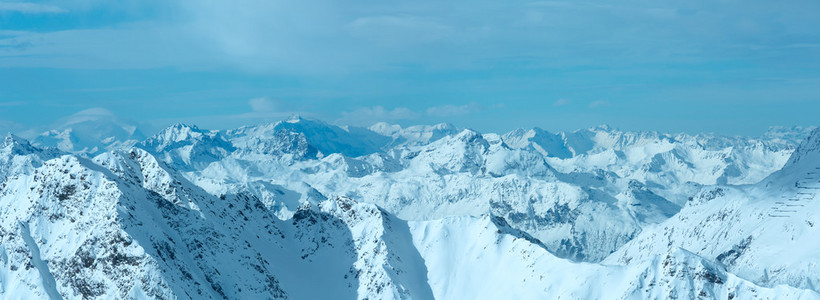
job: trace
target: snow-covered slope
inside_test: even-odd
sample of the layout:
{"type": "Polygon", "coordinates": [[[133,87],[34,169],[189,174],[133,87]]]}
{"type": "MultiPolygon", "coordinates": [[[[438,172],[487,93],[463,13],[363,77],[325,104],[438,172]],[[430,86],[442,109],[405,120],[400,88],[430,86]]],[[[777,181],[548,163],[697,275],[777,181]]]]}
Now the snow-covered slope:
{"type": "Polygon", "coordinates": [[[0,220],[0,298],[181,298],[186,299],[331,298],[335,297],[368,299],[431,298],[423,263],[412,245],[406,222],[389,215],[372,204],[361,204],[345,197],[320,202],[315,209],[305,206],[287,222],[279,220],[255,197],[238,194],[216,197],[191,184],[141,148],[100,154],[92,160],[66,155],[46,161],[31,174],[17,173],[0,185],[0,205],[4,210],[0,220]]]}
{"type": "Polygon", "coordinates": [[[688,182],[703,184],[714,184],[718,183],[741,184],[756,183],[783,166],[794,147],[807,134],[799,128],[788,131],[784,129],[772,130],[761,139],[719,136],[707,134],[693,135],[679,134],[675,135],[652,132],[625,132],[602,126],[568,133],[564,132],[553,134],[538,128],[526,131],[518,129],[503,136],[504,141],[515,148],[530,148],[543,154],[554,167],[563,172],[605,170],[613,172],[622,177],[665,185],[678,185],[688,182]]]}
{"type": "Polygon", "coordinates": [[[820,294],[783,285],[770,288],[761,287],[728,272],[721,266],[684,249],[673,249],[624,266],[613,266],[585,263],[576,263],[558,258],[532,242],[528,238],[505,233],[491,218],[459,217],[436,221],[411,222],[414,242],[418,248],[429,270],[430,286],[436,299],[819,299],[820,294]]]}
{"type": "Polygon", "coordinates": [[[453,125],[446,123],[442,123],[430,126],[420,125],[403,128],[398,125],[381,122],[369,127],[370,130],[379,134],[392,138],[393,140],[389,146],[407,146],[428,144],[446,136],[457,134],[460,130],[453,125]]]}
{"type": "Polygon", "coordinates": [[[604,127],[554,135],[539,129],[527,131],[518,130],[502,136],[458,129],[446,124],[403,128],[382,123],[368,129],[336,126],[317,121],[296,117],[278,123],[247,127],[222,132],[201,130],[187,126],[174,126],[140,144],[165,162],[184,172],[185,177],[214,195],[230,193],[251,193],[282,219],[290,219],[301,201],[322,201],[325,195],[343,195],[378,205],[406,220],[428,220],[450,216],[492,214],[503,217],[513,226],[541,239],[549,249],[560,256],[585,261],[599,261],[640,232],[646,226],[660,222],[676,213],[689,197],[705,184],[751,181],[769,174],[781,166],[794,148],[788,143],[739,138],[622,132],[604,127]],[[566,152],[557,156],[551,148],[566,152]]]}
{"type": "Polygon", "coordinates": [[[186,169],[206,166],[210,163],[225,157],[235,149],[231,143],[227,141],[223,134],[217,131],[208,131],[199,129],[198,127],[179,123],[165,129],[153,136],[138,144],[137,146],[159,155],[164,162],[171,164],[180,169],[186,169]]]}
{"type": "Polygon", "coordinates": [[[0,298],[192,298],[495,299],[591,298],[610,299],[681,298],[732,299],[817,299],[817,247],[814,190],[820,191],[820,131],[815,131],[797,148],[794,144],[802,129],[778,129],[761,139],[718,136],[624,132],[605,127],[554,134],[539,129],[514,131],[503,136],[445,125],[402,127],[379,123],[369,129],[337,126],[297,117],[281,122],[223,131],[204,130],[191,125],[177,124],[131,147],[121,144],[90,158],[92,152],[38,147],[14,135],[4,138],[0,154],[0,298]]]}
{"type": "Polygon", "coordinates": [[[820,220],[816,213],[820,208],[820,198],[816,197],[820,188],[820,130],[815,130],[797,149],[783,168],[756,185],[730,187],[726,186],[709,187],[695,197],[674,217],[651,230],[647,230],[610,257],[607,262],[624,264],[674,248],[683,248],[716,261],[738,275],[765,286],[781,284],[816,290],[820,285],[820,257],[816,254],[820,245],[816,237],[820,234],[820,220]]]}
{"type": "Polygon", "coordinates": [[[443,137],[429,144],[396,148],[387,153],[379,153],[353,158],[339,154],[332,154],[320,159],[308,160],[285,154],[265,155],[236,150],[229,158],[214,162],[204,169],[186,173],[187,177],[213,194],[248,191],[265,200],[267,206],[279,211],[278,215],[287,218],[294,207],[294,199],[304,199],[308,192],[315,190],[324,195],[344,195],[380,206],[404,219],[423,220],[459,215],[478,215],[492,212],[507,219],[513,226],[527,231],[541,239],[553,250],[563,256],[581,260],[600,260],[639,231],[645,222],[659,222],[677,211],[678,207],[644,189],[636,194],[633,190],[642,189],[636,183],[621,190],[609,178],[590,176],[560,176],[566,180],[559,180],[554,171],[538,153],[509,148],[499,139],[483,135],[471,130],[463,130],[457,134],[443,137]],[[581,188],[579,184],[595,180],[598,186],[581,188]],[[658,200],[639,208],[638,203],[647,199],[658,200]],[[586,217],[594,213],[599,215],[595,220],[586,217]]]}
{"type": "Polygon", "coordinates": [[[0,146],[0,181],[4,181],[7,176],[15,174],[30,174],[34,168],[39,167],[43,161],[57,156],[61,153],[55,149],[43,149],[32,146],[28,141],[12,134],[7,134],[0,146]]]}
{"type": "Polygon", "coordinates": [[[4,298],[222,298],[237,299],[260,298],[457,299],[493,299],[502,298],[533,299],[552,297],[619,299],[684,297],[723,298],[818,299],[817,293],[785,286],[762,288],[725,271],[723,267],[684,250],[670,251],[623,267],[571,262],[550,254],[537,239],[510,227],[499,217],[457,217],[434,221],[406,222],[373,205],[342,197],[311,204],[305,203],[289,221],[280,221],[257,200],[245,195],[212,196],[192,185],[146,151],[133,149],[106,153],[91,160],[68,155],[48,160],[31,174],[17,174],[3,184],[0,202],[5,211],[0,222],[0,295],[4,298]]]}
{"type": "Polygon", "coordinates": [[[104,154],[99,166],[91,161],[73,156],[64,156],[47,161],[31,175],[13,177],[4,183],[0,203],[5,210],[0,225],[3,238],[3,281],[5,290],[11,298],[56,293],[68,298],[102,297],[107,298],[168,298],[281,297],[285,295],[257,249],[276,248],[281,238],[270,229],[265,219],[277,219],[263,210],[247,210],[238,215],[236,211],[226,212],[226,206],[251,205],[247,199],[237,198],[234,203],[226,203],[182,181],[175,180],[145,152],[137,150],[128,153],[104,154]],[[244,242],[250,239],[256,243],[255,248],[244,242]]]}
{"type": "Polygon", "coordinates": [[[811,132],[817,128],[816,126],[803,127],[799,126],[786,127],[780,126],[772,126],[762,135],[762,139],[776,142],[792,144],[798,144],[802,142],[811,132]]]}
{"type": "Polygon", "coordinates": [[[286,120],[273,124],[245,127],[227,131],[229,138],[244,152],[263,154],[295,154],[297,158],[315,158],[337,153],[347,156],[353,157],[365,155],[381,151],[384,146],[389,142],[388,138],[366,129],[355,127],[340,127],[327,124],[321,121],[303,118],[299,116],[295,116],[286,120]]]}

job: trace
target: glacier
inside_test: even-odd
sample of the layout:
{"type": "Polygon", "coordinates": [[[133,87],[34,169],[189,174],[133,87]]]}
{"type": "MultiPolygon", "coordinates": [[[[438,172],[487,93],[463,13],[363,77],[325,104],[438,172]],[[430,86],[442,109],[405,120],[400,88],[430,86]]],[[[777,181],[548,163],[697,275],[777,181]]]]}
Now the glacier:
{"type": "Polygon", "coordinates": [[[515,130],[505,134],[483,133],[449,124],[405,127],[380,122],[368,128],[335,125],[296,116],[279,122],[224,130],[208,130],[180,122],[144,139],[135,127],[107,118],[78,122],[40,135],[32,141],[8,134],[0,147],[0,299],[330,299],[659,299],[820,299],[817,245],[816,192],[820,192],[820,128],[775,128],[757,138],[622,131],[605,126],[555,134],[539,128],[515,130]],[[93,135],[94,128],[120,128],[93,135]]]}

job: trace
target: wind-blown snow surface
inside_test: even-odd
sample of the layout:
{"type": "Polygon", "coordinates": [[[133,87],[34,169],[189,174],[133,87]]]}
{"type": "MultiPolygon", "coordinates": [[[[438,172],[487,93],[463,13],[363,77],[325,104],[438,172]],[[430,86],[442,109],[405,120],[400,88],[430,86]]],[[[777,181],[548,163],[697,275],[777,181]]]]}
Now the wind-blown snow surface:
{"type": "Polygon", "coordinates": [[[133,147],[118,147],[90,158],[82,150],[79,155],[39,148],[9,134],[0,150],[0,298],[117,298],[248,299],[271,298],[314,299],[493,299],[596,298],[817,299],[817,277],[811,204],[801,215],[776,201],[745,207],[765,195],[804,194],[808,183],[793,184],[794,176],[808,176],[818,159],[817,130],[795,153],[792,141],[635,133],[599,128],[555,135],[556,145],[515,132],[502,136],[457,129],[449,125],[401,127],[379,123],[370,129],[336,127],[317,121],[294,118],[281,123],[214,132],[179,123],[133,147]],[[728,207],[741,207],[734,219],[720,219],[709,212],[728,207]],[[753,181],[777,170],[786,167],[755,186],[733,186],[728,184],[753,181]],[[690,222],[702,217],[711,221],[702,229],[690,222]],[[572,154],[562,158],[550,154],[562,148],[572,154]]]}

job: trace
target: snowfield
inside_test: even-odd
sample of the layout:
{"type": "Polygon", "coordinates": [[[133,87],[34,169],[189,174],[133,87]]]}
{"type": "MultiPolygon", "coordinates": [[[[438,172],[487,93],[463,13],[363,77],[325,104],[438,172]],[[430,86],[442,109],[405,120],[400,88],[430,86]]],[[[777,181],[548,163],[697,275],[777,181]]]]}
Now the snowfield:
{"type": "Polygon", "coordinates": [[[341,127],[298,117],[276,123],[216,131],[179,123],[145,139],[133,125],[105,116],[49,131],[31,141],[12,135],[5,136],[0,151],[0,299],[609,299],[820,299],[820,243],[816,240],[820,229],[820,129],[776,128],[758,138],[620,131],[603,126],[571,132],[551,133],[542,129],[516,130],[502,135],[457,128],[448,124],[409,127],[380,123],[368,128],[341,127]]]}

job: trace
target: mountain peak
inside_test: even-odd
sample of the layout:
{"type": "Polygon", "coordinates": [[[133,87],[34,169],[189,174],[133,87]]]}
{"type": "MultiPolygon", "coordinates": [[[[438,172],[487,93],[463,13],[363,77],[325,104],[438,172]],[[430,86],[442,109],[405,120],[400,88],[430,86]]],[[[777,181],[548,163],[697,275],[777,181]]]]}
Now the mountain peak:
{"type": "Polygon", "coordinates": [[[430,126],[430,128],[438,130],[456,130],[457,128],[456,126],[450,123],[443,122],[430,126]]]}
{"type": "Polygon", "coordinates": [[[402,131],[404,129],[400,125],[383,122],[378,122],[368,127],[368,129],[377,133],[387,136],[391,136],[397,133],[402,131]]]}
{"type": "Polygon", "coordinates": [[[798,145],[816,129],[819,128],[812,126],[808,127],[796,126],[787,127],[783,126],[771,126],[761,137],[765,140],[783,144],[798,145]]]}
{"type": "Polygon", "coordinates": [[[162,130],[158,133],[142,142],[141,144],[146,146],[155,151],[161,151],[171,145],[187,140],[201,138],[206,132],[193,125],[189,125],[182,123],[177,123],[162,130]]]}
{"type": "Polygon", "coordinates": [[[29,144],[29,142],[25,139],[11,133],[7,133],[4,139],[3,146],[8,146],[18,144],[29,144]]]}
{"type": "Polygon", "coordinates": [[[180,122],[169,126],[162,130],[157,135],[170,134],[186,134],[194,132],[206,132],[195,125],[180,122]]]}
{"type": "Polygon", "coordinates": [[[455,138],[460,140],[469,142],[474,140],[477,139],[482,138],[481,133],[471,129],[464,129],[458,133],[455,137],[455,138]]]}
{"type": "Polygon", "coordinates": [[[299,123],[306,120],[299,114],[294,114],[290,116],[285,121],[285,122],[290,123],[299,123]]]}
{"type": "Polygon", "coordinates": [[[787,166],[795,165],[799,163],[811,163],[806,160],[814,160],[816,164],[820,164],[820,128],[812,130],[811,132],[796,149],[790,158],[787,166]]]}
{"type": "Polygon", "coordinates": [[[451,123],[440,123],[433,125],[417,125],[404,128],[398,125],[381,122],[370,126],[369,130],[384,136],[393,138],[392,146],[403,146],[427,144],[438,140],[446,136],[454,135],[459,133],[459,129],[451,123]]]}
{"type": "Polygon", "coordinates": [[[546,156],[557,157],[564,159],[573,157],[573,153],[562,134],[555,134],[543,129],[538,126],[528,130],[518,129],[504,135],[503,139],[506,144],[514,148],[524,148],[531,146],[546,156]]]}
{"type": "Polygon", "coordinates": [[[186,131],[202,131],[199,127],[193,124],[188,124],[181,122],[179,122],[169,126],[162,130],[162,132],[169,131],[175,132],[186,131]]]}
{"type": "Polygon", "coordinates": [[[608,132],[617,131],[617,129],[616,129],[611,126],[607,124],[601,124],[590,128],[589,130],[591,131],[602,132],[608,132]]]}
{"type": "Polygon", "coordinates": [[[149,151],[155,153],[170,151],[177,153],[174,155],[181,155],[181,161],[187,164],[192,164],[192,159],[201,155],[200,159],[204,162],[208,162],[218,157],[223,157],[229,152],[235,150],[231,143],[219,132],[200,129],[195,125],[190,125],[182,123],[178,123],[165,129],[141,143],[139,145],[149,151]]]}
{"type": "Polygon", "coordinates": [[[272,129],[277,132],[284,131],[302,134],[309,143],[326,155],[334,153],[340,153],[346,156],[352,157],[356,157],[373,153],[380,151],[382,146],[388,143],[388,138],[365,128],[353,127],[342,127],[334,125],[318,120],[306,118],[296,115],[285,121],[277,123],[272,129]]]}
{"type": "Polygon", "coordinates": [[[4,139],[2,147],[4,149],[8,149],[13,154],[18,155],[22,155],[34,152],[37,149],[31,145],[29,141],[25,139],[15,135],[9,132],[4,139]]]}
{"type": "Polygon", "coordinates": [[[297,114],[293,114],[287,119],[275,123],[273,127],[278,129],[281,128],[287,128],[292,129],[296,128],[315,129],[322,129],[332,127],[339,128],[343,130],[345,129],[340,126],[331,125],[321,120],[308,118],[302,116],[297,114]]]}

